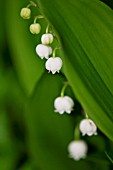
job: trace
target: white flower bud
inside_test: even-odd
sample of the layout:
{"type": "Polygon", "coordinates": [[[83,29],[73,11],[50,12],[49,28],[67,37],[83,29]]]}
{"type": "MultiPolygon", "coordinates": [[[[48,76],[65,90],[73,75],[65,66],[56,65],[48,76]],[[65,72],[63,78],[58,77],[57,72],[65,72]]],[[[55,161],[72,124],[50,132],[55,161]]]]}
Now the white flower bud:
{"type": "Polygon", "coordinates": [[[41,30],[41,25],[38,23],[33,23],[35,24],[31,24],[30,27],[30,32],[33,34],[39,34],[41,30]]]}
{"type": "Polygon", "coordinates": [[[76,140],[78,141],[72,141],[68,146],[69,157],[74,159],[75,160],[80,160],[81,158],[85,158],[87,154],[88,148],[88,147],[85,141],[81,140],[76,140]]]}
{"type": "Polygon", "coordinates": [[[31,15],[31,10],[30,9],[26,7],[27,8],[22,8],[20,14],[20,16],[24,19],[30,19],[31,15]]]}
{"type": "Polygon", "coordinates": [[[53,41],[53,35],[49,33],[47,34],[43,34],[41,38],[41,40],[42,44],[47,45],[52,43],[53,41]]]}
{"type": "Polygon", "coordinates": [[[46,58],[47,59],[50,57],[48,56],[52,54],[52,48],[48,46],[41,44],[40,44],[36,46],[36,50],[37,56],[38,54],[41,59],[46,58]]]}
{"type": "Polygon", "coordinates": [[[53,58],[55,57],[50,57],[52,58],[49,58],[46,62],[45,66],[48,71],[50,72],[51,70],[52,74],[55,74],[56,72],[60,73],[59,72],[62,66],[62,62],[61,58],[57,57],[53,58]]]}
{"type": "Polygon", "coordinates": [[[57,97],[54,102],[55,112],[60,112],[58,113],[63,114],[65,112],[69,114],[70,114],[73,109],[74,105],[74,101],[68,96],[63,96],[65,97],[57,97]]]}
{"type": "Polygon", "coordinates": [[[92,120],[88,119],[84,119],[80,122],[80,126],[79,127],[81,132],[83,136],[87,134],[88,136],[97,135],[97,128],[95,124],[92,120]]]}

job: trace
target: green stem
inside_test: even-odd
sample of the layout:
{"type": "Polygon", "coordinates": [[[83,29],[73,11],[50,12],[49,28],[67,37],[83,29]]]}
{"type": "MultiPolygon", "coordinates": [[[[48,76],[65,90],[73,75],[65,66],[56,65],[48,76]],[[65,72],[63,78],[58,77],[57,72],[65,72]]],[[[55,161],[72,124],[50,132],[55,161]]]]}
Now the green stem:
{"type": "Polygon", "coordinates": [[[28,8],[32,6],[37,7],[37,4],[32,1],[29,1],[31,2],[27,5],[27,9],[28,8]]]}
{"type": "Polygon", "coordinates": [[[85,111],[85,118],[88,119],[89,119],[88,115],[85,111]]]}
{"type": "Polygon", "coordinates": [[[56,50],[58,50],[62,48],[60,47],[56,47],[53,52],[53,58],[55,58],[56,54],[56,50]]]}
{"type": "Polygon", "coordinates": [[[109,156],[107,152],[105,150],[105,153],[108,158],[111,162],[113,165],[113,159],[109,156]]]}
{"type": "Polygon", "coordinates": [[[50,33],[49,32],[49,25],[50,27],[49,23],[46,28],[46,34],[50,33]]]}
{"type": "Polygon", "coordinates": [[[35,16],[34,21],[34,25],[36,23],[37,19],[41,19],[45,18],[41,15],[37,15],[39,16],[35,16]]]}
{"type": "Polygon", "coordinates": [[[80,140],[80,132],[78,124],[75,128],[74,135],[74,139],[76,140],[80,140]]]}
{"type": "Polygon", "coordinates": [[[63,87],[62,88],[61,93],[61,97],[64,97],[65,90],[68,85],[68,82],[65,82],[63,87]]]}

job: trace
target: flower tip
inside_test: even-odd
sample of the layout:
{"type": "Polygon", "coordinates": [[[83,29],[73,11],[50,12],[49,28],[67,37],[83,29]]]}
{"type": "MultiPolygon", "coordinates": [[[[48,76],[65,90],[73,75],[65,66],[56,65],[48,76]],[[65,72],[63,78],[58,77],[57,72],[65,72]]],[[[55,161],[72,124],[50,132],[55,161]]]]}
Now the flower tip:
{"type": "Polygon", "coordinates": [[[66,111],[66,113],[70,114],[72,112],[70,111],[66,111]]]}
{"type": "Polygon", "coordinates": [[[52,71],[52,74],[55,74],[56,72],[57,71],[52,71]]]}

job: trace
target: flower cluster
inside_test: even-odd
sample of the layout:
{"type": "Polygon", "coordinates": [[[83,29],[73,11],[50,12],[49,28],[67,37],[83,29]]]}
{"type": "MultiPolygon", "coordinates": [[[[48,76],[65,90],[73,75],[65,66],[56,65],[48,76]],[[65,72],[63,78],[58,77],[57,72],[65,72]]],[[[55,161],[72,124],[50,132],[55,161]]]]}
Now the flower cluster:
{"type": "MultiPolygon", "coordinates": [[[[60,48],[59,47],[55,47],[53,51],[52,47],[53,46],[51,46],[54,40],[54,34],[49,31],[49,29],[50,25],[48,24],[45,32],[41,37],[41,43],[36,46],[36,54],[42,59],[46,59],[45,67],[47,71],[53,73],[51,74],[59,73],[62,67],[63,63],[61,58],[57,56],[56,55],[56,50],[60,48]]],[[[86,157],[88,151],[88,147],[87,143],[83,140],[80,139],[80,131],[82,134],[82,136],[86,135],[90,136],[95,135],[97,135],[97,128],[94,122],[90,119],[89,119],[87,114],[85,112],[86,118],[80,121],[79,127],[75,128],[75,140],[69,143],[68,147],[69,157],[74,159],[75,160],[79,160],[86,157]]],[[[65,113],[70,114],[74,109],[74,103],[73,99],[69,96],[68,95],[64,95],[68,82],[65,82],[63,87],[61,91],[61,95],[55,98],[54,102],[54,106],[55,110],[53,110],[61,115],[62,115],[65,113]]],[[[39,16],[35,16],[34,21],[30,26],[29,29],[32,34],[39,34],[41,30],[41,25],[36,21],[39,19],[45,18],[41,15],[37,15],[39,16]]],[[[22,8],[20,14],[20,16],[24,19],[30,19],[31,17],[31,11],[30,7],[32,6],[36,7],[37,6],[34,2],[30,1],[30,4],[27,5],[27,7],[22,8]]]]}
{"type": "MultiPolygon", "coordinates": [[[[42,59],[44,58],[48,60],[46,61],[45,65],[45,68],[49,71],[47,72],[52,72],[52,74],[55,74],[57,72],[58,74],[61,69],[63,64],[63,63],[61,58],[60,57],[56,57],[55,54],[55,53],[58,48],[55,48],[53,52],[51,45],[50,47],[49,45],[53,43],[54,38],[52,34],[48,33],[48,31],[46,31],[46,34],[43,34],[41,38],[41,44],[38,44],[36,47],[36,52],[38,56],[42,59]],[[50,55],[51,55],[53,56],[49,58],[50,55]]],[[[49,29],[45,29],[47,30],[49,29]]]]}
{"type": "MultiPolygon", "coordinates": [[[[75,140],[73,140],[73,141],[69,143],[68,147],[69,157],[72,158],[77,161],[81,159],[86,157],[88,151],[88,147],[87,143],[83,140],[80,140],[80,131],[82,134],[82,136],[86,135],[90,136],[95,135],[97,135],[97,128],[94,122],[90,119],[89,119],[87,114],[85,112],[85,116],[86,118],[80,121],[79,128],[78,125],[75,129],[75,140]]],[[[66,113],[70,114],[73,110],[74,106],[74,102],[72,98],[68,96],[64,95],[66,88],[68,84],[68,82],[65,82],[65,83],[61,91],[61,96],[57,97],[54,101],[55,112],[57,112],[62,115],[63,114],[66,112],[66,113]]]]}
{"type": "MultiPolygon", "coordinates": [[[[86,157],[88,151],[88,147],[87,143],[83,140],[79,140],[81,139],[78,140],[78,138],[80,137],[77,136],[76,135],[75,140],[70,143],[68,147],[69,155],[69,156],[75,160],[78,160],[86,157]],[[76,141],[76,136],[77,138],[77,139],[76,141]]],[[[77,130],[77,133],[74,134],[77,135],[76,134],[78,135],[81,131],[83,137],[85,135],[91,136],[94,135],[97,135],[97,128],[94,122],[90,119],[89,119],[87,114],[86,113],[86,118],[82,120],[81,121],[77,130]]],[[[76,128],[75,131],[76,132],[76,128]]]]}
{"type": "MultiPolygon", "coordinates": [[[[61,58],[60,57],[56,57],[55,55],[56,49],[57,49],[59,48],[55,48],[54,51],[53,51],[51,46],[50,46],[53,42],[54,41],[54,37],[52,33],[49,32],[49,24],[48,24],[46,29],[46,33],[44,33],[41,37],[41,44],[38,44],[36,47],[36,54],[42,59],[47,59],[46,64],[45,62],[45,67],[47,71],[53,73],[51,74],[59,73],[62,67],[63,63],[61,58]]],[[[31,24],[29,28],[31,33],[34,34],[39,34],[41,30],[41,26],[38,22],[37,24],[37,21],[39,19],[45,18],[41,15],[39,15],[34,18],[34,22],[31,24]]],[[[21,9],[20,16],[24,19],[30,19],[31,15],[31,11],[30,6],[36,6],[36,4],[31,1],[31,3],[26,7],[21,9]]]]}

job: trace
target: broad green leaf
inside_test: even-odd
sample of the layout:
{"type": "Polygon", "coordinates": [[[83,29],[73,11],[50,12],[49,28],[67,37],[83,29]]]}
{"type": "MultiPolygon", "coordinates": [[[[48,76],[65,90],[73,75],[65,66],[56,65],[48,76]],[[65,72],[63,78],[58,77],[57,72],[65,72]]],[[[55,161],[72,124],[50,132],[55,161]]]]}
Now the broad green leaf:
{"type": "Polygon", "coordinates": [[[22,19],[20,16],[20,12],[21,8],[26,7],[29,2],[30,1],[18,1],[13,0],[9,1],[6,1],[5,10],[5,19],[4,17],[6,28],[6,32],[7,38],[9,45],[9,49],[11,53],[12,60],[14,64],[20,80],[27,94],[31,94],[37,81],[41,76],[44,70],[43,61],[38,58],[35,51],[35,47],[40,41],[40,36],[42,35],[32,35],[29,31],[29,27],[31,23],[33,23],[34,16],[39,14],[39,12],[33,13],[33,9],[31,7],[32,12],[32,16],[33,15],[30,21],[22,19]]]}
{"type": "Polygon", "coordinates": [[[113,141],[113,135],[112,131],[113,127],[113,69],[113,46],[112,48],[113,40],[113,11],[106,5],[100,1],[96,0],[73,0],[64,0],[60,1],[54,0],[37,0],[43,13],[54,27],[60,38],[61,43],[63,48],[61,55],[64,63],[64,72],[77,98],[81,104],[84,109],[88,114],[95,122],[104,134],[106,134],[113,141]]]}
{"type": "MultiPolygon", "coordinates": [[[[54,100],[58,95],[59,97],[61,87],[64,80],[61,75],[53,75],[46,73],[45,73],[38,83],[34,92],[34,94],[30,100],[28,104],[25,117],[26,117],[28,130],[28,143],[30,147],[30,157],[34,160],[34,164],[42,170],[67,170],[72,169],[70,170],[78,169],[82,169],[84,166],[84,170],[88,169],[88,170],[92,169],[92,163],[95,170],[97,166],[101,169],[108,170],[108,162],[105,162],[101,160],[100,163],[95,161],[94,162],[90,161],[86,162],[84,160],[78,162],[74,161],[68,157],[67,147],[69,143],[73,138],[74,129],[76,125],[74,118],[76,121],[76,119],[75,115],[72,119],[72,116],[66,114],[62,115],[58,115],[60,114],[54,112],[54,108],[53,106],[54,100]]],[[[98,137],[97,140],[98,142],[98,137]]]]}

